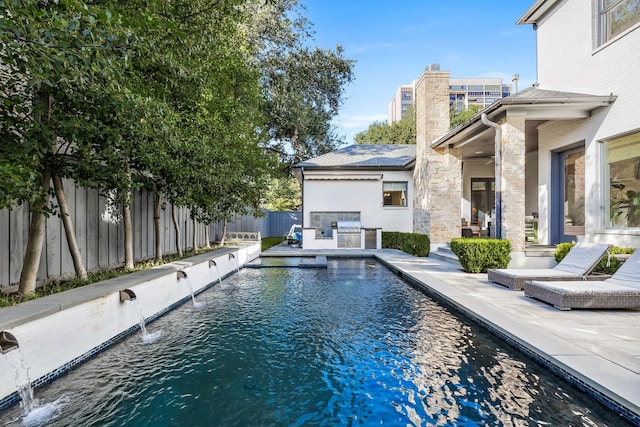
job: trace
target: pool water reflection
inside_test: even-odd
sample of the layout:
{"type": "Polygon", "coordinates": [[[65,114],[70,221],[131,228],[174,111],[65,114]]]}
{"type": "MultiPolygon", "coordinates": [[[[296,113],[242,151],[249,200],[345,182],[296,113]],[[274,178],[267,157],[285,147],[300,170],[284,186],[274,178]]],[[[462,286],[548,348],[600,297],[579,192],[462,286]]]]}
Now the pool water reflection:
{"type": "MultiPolygon", "coordinates": [[[[148,346],[141,343],[139,336],[132,336],[79,367],[47,387],[35,391],[39,401],[52,402],[64,396],[66,403],[47,425],[153,426],[340,425],[591,425],[628,425],[620,418],[481,329],[445,309],[372,260],[330,260],[327,269],[246,269],[197,297],[207,303],[198,309],[187,303],[152,323],[154,330],[163,330],[162,339],[148,346]]],[[[19,407],[0,415],[0,423],[19,423],[19,407]]]]}

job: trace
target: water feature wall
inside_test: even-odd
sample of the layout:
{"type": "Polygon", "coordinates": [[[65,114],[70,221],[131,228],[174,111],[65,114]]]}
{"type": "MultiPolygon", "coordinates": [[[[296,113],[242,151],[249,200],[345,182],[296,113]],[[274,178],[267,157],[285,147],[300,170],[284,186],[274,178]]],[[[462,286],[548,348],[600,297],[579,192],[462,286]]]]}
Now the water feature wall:
{"type": "MultiPolygon", "coordinates": [[[[152,320],[178,305],[192,299],[192,292],[197,294],[228,275],[236,273],[239,267],[260,257],[260,241],[236,247],[223,249],[199,255],[177,262],[138,272],[0,309],[0,330],[10,333],[17,341],[29,376],[35,386],[46,383],[130,333],[140,329],[140,317],[132,303],[136,302],[146,320],[152,320]],[[127,289],[129,298],[121,299],[121,291],[127,289]],[[177,271],[182,271],[188,275],[188,282],[177,271]]],[[[7,357],[0,355],[0,408],[17,400],[15,373],[7,357]]],[[[113,369],[128,369],[125,365],[113,369]]]]}

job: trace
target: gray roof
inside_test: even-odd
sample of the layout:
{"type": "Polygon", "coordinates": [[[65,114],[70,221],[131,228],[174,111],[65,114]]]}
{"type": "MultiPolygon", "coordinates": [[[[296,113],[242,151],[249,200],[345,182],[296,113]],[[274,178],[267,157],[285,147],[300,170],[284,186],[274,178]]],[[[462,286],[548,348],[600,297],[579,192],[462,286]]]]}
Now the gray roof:
{"type": "Polygon", "coordinates": [[[412,167],[416,157],[416,144],[405,145],[397,144],[389,144],[387,145],[352,145],[341,149],[294,165],[295,168],[339,169],[362,168],[408,169],[412,167]]]}
{"type": "Polygon", "coordinates": [[[573,103],[588,103],[595,102],[601,104],[613,102],[616,98],[613,94],[607,95],[595,95],[561,91],[547,90],[540,89],[532,86],[502,99],[501,102],[503,105],[518,104],[533,104],[541,102],[566,104],[573,103]]]}

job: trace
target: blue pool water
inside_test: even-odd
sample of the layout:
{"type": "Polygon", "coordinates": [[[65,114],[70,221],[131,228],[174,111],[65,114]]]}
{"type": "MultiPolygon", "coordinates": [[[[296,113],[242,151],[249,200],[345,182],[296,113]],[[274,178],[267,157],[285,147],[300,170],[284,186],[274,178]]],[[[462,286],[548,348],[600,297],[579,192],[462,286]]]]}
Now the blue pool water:
{"type": "MultiPolygon", "coordinates": [[[[528,359],[515,352],[488,333],[453,314],[372,260],[330,260],[327,269],[246,269],[199,295],[200,308],[188,303],[146,326],[150,333],[163,332],[157,341],[145,344],[137,333],[78,367],[50,385],[36,390],[37,399],[51,408],[44,417],[26,420],[28,425],[77,426],[303,426],[368,425],[412,426],[453,425],[611,426],[626,425],[624,421],[560,379],[550,375],[528,359]]],[[[20,408],[16,406],[0,415],[0,425],[21,425],[20,408]]]]}

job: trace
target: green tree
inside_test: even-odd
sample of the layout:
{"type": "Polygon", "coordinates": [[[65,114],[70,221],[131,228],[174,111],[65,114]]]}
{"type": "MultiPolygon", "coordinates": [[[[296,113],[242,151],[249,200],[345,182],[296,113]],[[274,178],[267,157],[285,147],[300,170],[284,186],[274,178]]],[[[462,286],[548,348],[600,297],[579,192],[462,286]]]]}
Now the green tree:
{"type": "MultiPolygon", "coordinates": [[[[330,124],[340,105],[344,85],[352,79],[352,62],[343,58],[341,49],[325,50],[309,47],[308,23],[298,12],[296,0],[131,0],[124,2],[94,2],[87,4],[79,0],[52,2],[32,1],[6,2],[0,18],[3,96],[0,114],[0,135],[5,143],[0,149],[0,189],[6,190],[0,198],[1,208],[29,202],[32,222],[20,289],[24,294],[34,291],[46,215],[52,212],[49,199],[52,178],[69,239],[73,238],[72,224],[65,210],[63,178],[73,179],[77,184],[97,188],[122,205],[125,228],[125,268],[133,264],[130,209],[131,192],[142,185],[156,194],[154,215],[157,219],[162,200],[190,208],[195,221],[228,220],[232,215],[258,211],[266,191],[269,177],[277,169],[272,152],[289,163],[330,151],[338,140],[330,124]]],[[[156,243],[160,241],[159,226],[156,222],[156,243]]],[[[157,243],[156,257],[162,256],[157,243]]]]}
{"type": "Polygon", "coordinates": [[[478,113],[482,108],[482,107],[478,105],[470,104],[466,109],[459,111],[454,110],[456,109],[451,108],[450,113],[450,128],[452,129],[460,125],[478,113]]]}
{"type": "MultiPolygon", "coordinates": [[[[390,125],[382,121],[373,122],[368,129],[357,134],[354,139],[357,144],[416,144],[416,118],[414,105],[407,109],[407,113],[401,120],[397,121],[390,125]]],[[[482,107],[475,105],[469,105],[469,107],[461,111],[456,111],[452,108],[450,112],[450,128],[452,129],[460,125],[480,111],[482,107]]]]}
{"type": "MultiPolygon", "coordinates": [[[[14,184],[2,198],[3,207],[28,202],[31,215],[29,234],[18,290],[24,294],[33,293],[44,237],[46,216],[53,212],[50,204],[51,178],[59,184],[61,178],[67,177],[78,165],[76,154],[78,135],[90,133],[91,126],[78,128],[77,124],[101,107],[91,102],[91,93],[108,92],[113,89],[114,77],[126,53],[127,41],[121,34],[119,17],[102,4],[88,5],[80,1],[69,0],[59,3],[34,1],[4,2],[0,18],[0,43],[2,47],[2,104],[0,108],[0,135],[4,145],[0,160],[0,180],[14,184]]],[[[81,275],[83,267],[76,263],[79,253],[70,246],[77,272],[81,275]]],[[[63,193],[58,191],[59,205],[64,205],[63,193]]],[[[67,236],[74,234],[67,229],[67,236]]]]}
{"type": "Polygon", "coordinates": [[[354,139],[357,144],[416,144],[416,118],[414,105],[407,108],[405,116],[400,120],[395,122],[390,125],[382,121],[378,121],[371,124],[368,129],[357,134],[354,139]]]}
{"type": "Polygon", "coordinates": [[[295,177],[283,177],[281,178],[274,178],[270,181],[269,188],[266,194],[265,206],[272,211],[286,211],[299,209],[301,205],[301,185],[295,177]]]}
{"type": "Polygon", "coordinates": [[[251,18],[245,28],[251,54],[250,59],[262,73],[260,81],[265,99],[266,122],[264,129],[269,138],[265,145],[270,150],[278,154],[284,163],[288,165],[329,152],[342,142],[330,123],[339,112],[345,85],[353,80],[353,61],[343,57],[343,50],[339,45],[334,50],[311,47],[310,25],[303,15],[296,0],[278,0],[267,4],[262,0],[250,0],[244,4],[244,10],[251,18]]]}
{"type": "MultiPolygon", "coordinates": [[[[214,179],[226,179],[212,172],[216,166],[212,163],[220,135],[234,119],[230,113],[234,108],[228,100],[241,91],[237,82],[245,79],[253,86],[257,85],[257,77],[242,59],[243,49],[235,31],[238,15],[234,8],[241,2],[232,0],[209,1],[205,0],[167,2],[131,1],[123,4],[122,14],[131,17],[131,25],[141,41],[139,49],[131,59],[130,76],[126,85],[137,98],[148,100],[143,129],[133,137],[137,142],[135,151],[128,155],[133,170],[133,178],[154,194],[154,226],[156,237],[155,258],[161,260],[160,228],[161,199],[169,201],[172,205],[190,207],[194,221],[211,216],[205,213],[217,194],[210,189],[221,184],[197,185],[193,183],[209,183],[214,179]]],[[[175,233],[179,236],[179,228],[174,220],[175,233]]],[[[249,104],[254,105],[256,100],[246,100],[249,104]]]]}

